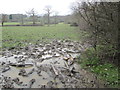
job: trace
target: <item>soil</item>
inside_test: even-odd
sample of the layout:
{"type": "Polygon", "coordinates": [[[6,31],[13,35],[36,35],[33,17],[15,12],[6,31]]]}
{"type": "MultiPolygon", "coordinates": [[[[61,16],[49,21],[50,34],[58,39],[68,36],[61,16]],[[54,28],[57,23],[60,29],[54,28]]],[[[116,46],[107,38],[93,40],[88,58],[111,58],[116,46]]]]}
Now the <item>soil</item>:
{"type": "Polygon", "coordinates": [[[104,87],[104,84],[100,82],[95,75],[81,68],[80,65],[77,64],[77,58],[80,57],[81,52],[82,52],[88,47],[87,45],[83,45],[79,42],[72,41],[68,40],[60,41],[62,40],[55,40],[49,43],[35,44],[37,45],[31,44],[27,45],[29,46],[21,47],[15,47],[11,49],[3,49],[2,54],[2,55],[0,58],[0,88],[99,88],[104,87]]]}

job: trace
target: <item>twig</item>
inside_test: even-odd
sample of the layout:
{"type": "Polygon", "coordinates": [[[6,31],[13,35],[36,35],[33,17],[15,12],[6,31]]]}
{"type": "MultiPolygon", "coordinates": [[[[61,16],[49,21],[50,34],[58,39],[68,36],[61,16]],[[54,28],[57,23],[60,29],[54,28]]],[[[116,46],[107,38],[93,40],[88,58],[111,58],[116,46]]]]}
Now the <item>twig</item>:
{"type": "Polygon", "coordinates": [[[59,75],[57,71],[53,65],[51,65],[56,76],[58,76],[59,75]]]}

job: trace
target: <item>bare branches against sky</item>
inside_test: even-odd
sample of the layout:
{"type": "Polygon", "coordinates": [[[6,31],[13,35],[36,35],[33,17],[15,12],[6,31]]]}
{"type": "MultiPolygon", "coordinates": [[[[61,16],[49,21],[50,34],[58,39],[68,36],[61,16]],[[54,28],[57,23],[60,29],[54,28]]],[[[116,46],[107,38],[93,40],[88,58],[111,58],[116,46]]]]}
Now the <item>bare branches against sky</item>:
{"type": "Polygon", "coordinates": [[[53,7],[51,8],[55,11],[58,11],[60,15],[65,15],[71,12],[70,7],[71,3],[77,1],[75,0],[1,0],[0,3],[1,3],[0,8],[0,13],[13,14],[19,13],[23,13],[23,14],[27,11],[31,10],[33,8],[39,13],[45,13],[44,9],[45,7],[45,6],[49,5],[53,7]]]}

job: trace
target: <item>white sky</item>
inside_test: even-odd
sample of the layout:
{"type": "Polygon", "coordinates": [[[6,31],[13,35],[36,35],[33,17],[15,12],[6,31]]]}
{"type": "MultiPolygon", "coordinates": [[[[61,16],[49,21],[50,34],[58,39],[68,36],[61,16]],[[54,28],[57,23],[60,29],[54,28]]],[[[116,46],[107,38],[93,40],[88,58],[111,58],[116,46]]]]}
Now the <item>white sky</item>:
{"type": "MultiPolygon", "coordinates": [[[[26,14],[26,11],[28,11],[32,9],[33,8],[34,8],[36,12],[40,15],[42,14],[42,15],[46,13],[44,9],[45,7],[45,6],[49,5],[52,6],[52,11],[56,11],[60,13],[57,14],[62,15],[66,15],[71,13],[71,9],[70,9],[73,2],[78,1],[91,1],[89,0],[0,0],[0,13],[11,14],[18,14],[18,13],[22,14],[26,14]]],[[[102,0],[105,1],[120,1],[120,0],[102,0]]],[[[99,0],[94,0],[97,1],[99,0]]]]}
{"type": "Polygon", "coordinates": [[[56,11],[60,13],[57,14],[61,15],[65,15],[71,13],[71,11],[70,7],[72,3],[76,1],[77,0],[0,0],[0,13],[10,14],[14,14],[19,13],[26,14],[26,11],[28,11],[33,8],[34,8],[37,13],[40,14],[45,14],[44,8],[46,7],[44,6],[50,5],[52,7],[52,11],[56,11]]]}

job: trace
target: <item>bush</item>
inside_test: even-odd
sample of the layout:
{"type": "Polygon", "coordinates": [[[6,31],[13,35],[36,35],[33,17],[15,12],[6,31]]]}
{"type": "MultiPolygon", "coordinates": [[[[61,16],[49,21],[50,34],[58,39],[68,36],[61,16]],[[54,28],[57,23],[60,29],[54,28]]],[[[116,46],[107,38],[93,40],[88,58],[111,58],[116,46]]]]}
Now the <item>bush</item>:
{"type": "Polygon", "coordinates": [[[73,26],[77,27],[79,25],[76,23],[71,23],[70,26],[73,26]]]}
{"type": "Polygon", "coordinates": [[[118,87],[118,70],[117,66],[116,66],[113,64],[106,62],[106,60],[105,60],[101,62],[101,58],[97,55],[98,53],[97,53],[99,50],[99,54],[102,50],[99,48],[103,48],[103,46],[98,46],[97,49],[97,51],[96,51],[92,48],[87,49],[86,51],[82,53],[80,60],[78,61],[81,65],[83,68],[87,69],[96,74],[97,74],[97,76],[101,79],[102,79],[106,82],[106,86],[109,87],[119,88],[118,87]]]}

